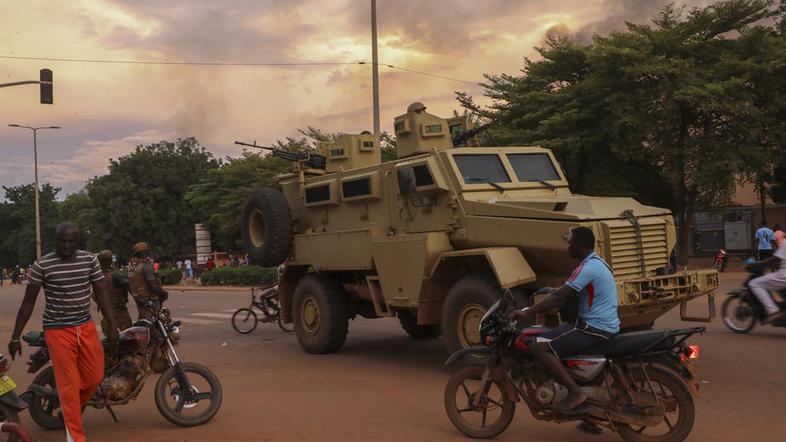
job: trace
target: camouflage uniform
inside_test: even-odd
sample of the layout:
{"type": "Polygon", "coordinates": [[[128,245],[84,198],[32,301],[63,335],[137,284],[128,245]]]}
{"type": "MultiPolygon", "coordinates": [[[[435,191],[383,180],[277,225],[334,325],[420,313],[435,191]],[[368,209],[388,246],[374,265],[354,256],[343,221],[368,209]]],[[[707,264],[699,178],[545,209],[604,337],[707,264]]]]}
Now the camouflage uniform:
{"type": "Polygon", "coordinates": [[[162,303],[166,298],[157,293],[163,291],[157,277],[155,283],[151,286],[146,278],[145,272],[149,275],[153,272],[152,267],[148,262],[146,254],[149,247],[144,243],[138,243],[133,247],[134,255],[129,261],[129,267],[128,280],[132,296],[136,300],[139,311],[139,320],[148,319],[154,316],[161,309],[162,303]],[[153,306],[144,305],[149,303],[153,306]]]}
{"type": "MultiPolygon", "coordinates": [[[[127,283],[120,275],[113,272],[112,267],[112,252],[108,250],[104,250],[97,254],[107,286],[107,292],[110,298],[110,303],[117,326],[120,330],[124,330],[132,326],[132,320],[127,308],[128,300],[128,288],[127,283]]],[[[107,319],[103,318],[101,324],[104,335],[107,335],[109,327],[107,319]]]]}

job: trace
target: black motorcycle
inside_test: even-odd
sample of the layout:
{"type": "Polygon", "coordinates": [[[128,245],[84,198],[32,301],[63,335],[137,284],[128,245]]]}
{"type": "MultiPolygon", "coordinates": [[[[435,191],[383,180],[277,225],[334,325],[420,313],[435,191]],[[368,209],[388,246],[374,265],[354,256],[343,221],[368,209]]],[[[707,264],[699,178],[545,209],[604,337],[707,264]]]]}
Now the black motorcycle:
{"type": "Polygon", "coordinates": [[[535,338],[548,329],[544,327],[519,328],[508,316],[516,307],[513,295],[509,293],[491,307],[481,321],[480,332],[484,346],[464,349],[453,354],[445,364],[450,365],[468,355],[486,356],[484,365],[469,365],[454,372],[445,386],[444,403],[448,417],[455,427],[466,435],[475,438],[493,438],[505,431],[513,419],[517,402],[523,401],[530,413],[538,420],[557,422],[588,421],[607,428],[627,441],[644,442],[681,442],[688,436],[693,426],[695,413],[692,394],[698,387],[691,368],[699,353],[698,346],[686,344],[688,337],[706,330],[702,327],[678,330],[664,330],[623,333],[588,350],[585,354],[563,358],[563,363],[589,399],[579,412],[564,414],[556,407],[569,394],[532,356],[529,347],[535,338]]]}
{"type": "MultiPolygon", "coordinates": [[[[722,306],[722,319],[724,324],[733,332],[743,334],[750,331],[759,323],[763,324],[767,316],[766,310],[759,300],[752,292],[748,286],[750,281],[764,274],[764,269],[759,266],[750,263],[746,268],[748,272],[748,277],[740,288],[734,290],[728,293],[728,297],[724,302],[722,306]]],[[[776,304],[782,311],[786,312],[786,290],[782,290],[774,294],[781,299],[774,298],[776,304]]],[[[768,325],[777,327],[786,327],[786,318],[774,321],[768,325]]]]}
{"type": "MultiPolygon", "coordinates": [[[[118,421],[112,407],[126,404],[137,397],[146,382],[154,374],[161,374],[156,383],[154,397],[157,408],[163,417],[174,424],[185,427],[200,425],[210,420],[219,410],[222,400],[222,390],[218,379],[212,371],[198,363],[181,362],[174,348],[178,343],[180,321],[172,321],[168,308],[160,307],[152,318],[139,321],[133,326],[120,333],[118,351],[113,353],[105,351],[105,376],[96,393],[86,405],[107,409],[115,421],[118,421]]],[[[44,368],[34,379],[27,392],[22,395],[30,404],[29,410],[33,421],[43,428],[53,430],[64,427],[53,369],[43,332],[31,330],[22,339],[32,347],[40,347],[37,351],[31,353],[28,372],[35,373],[44,368]]]]}

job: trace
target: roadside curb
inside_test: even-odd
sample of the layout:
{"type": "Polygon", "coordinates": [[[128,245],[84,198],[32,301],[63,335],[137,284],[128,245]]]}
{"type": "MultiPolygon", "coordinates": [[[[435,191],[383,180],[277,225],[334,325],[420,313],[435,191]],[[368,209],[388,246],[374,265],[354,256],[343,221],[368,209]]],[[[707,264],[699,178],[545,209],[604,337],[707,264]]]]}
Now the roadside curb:
{"type": "Polygon", "coordinates": [[[166,285],[162,287],[168,291],[213,291],[236,292],[246,292],[250,290],[253,286],[217,286],[185,285],[166,285]]]}

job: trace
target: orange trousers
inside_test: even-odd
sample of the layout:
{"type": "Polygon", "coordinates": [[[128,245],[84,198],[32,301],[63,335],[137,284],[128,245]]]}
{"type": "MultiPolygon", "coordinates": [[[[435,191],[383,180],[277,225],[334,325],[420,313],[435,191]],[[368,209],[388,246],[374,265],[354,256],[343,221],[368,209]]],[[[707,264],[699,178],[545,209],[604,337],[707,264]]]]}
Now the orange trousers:
{"type": "Polygon", "coordinates": [[[84,442],[86,438],[83,428],[82,417],[82,408],[86,402],[90,400],[101,382],[104,374],[104,354],[94,322],[90,321],[79,326],[59,328],[45,330],[45,338],[51,359],[66,428],[67,442],[84,442]]]}

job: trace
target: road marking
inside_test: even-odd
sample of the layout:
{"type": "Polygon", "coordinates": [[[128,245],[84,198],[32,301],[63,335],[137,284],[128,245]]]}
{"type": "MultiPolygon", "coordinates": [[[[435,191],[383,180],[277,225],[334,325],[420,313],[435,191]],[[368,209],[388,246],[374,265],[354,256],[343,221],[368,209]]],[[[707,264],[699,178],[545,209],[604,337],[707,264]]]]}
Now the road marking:
{"type": "Polygon", "coordinates": [[[230,319],[232,318],[232,314],[224,313],[193,313],[189,315],[192,316],[198,316],[212,318],[226,319],[230,319]]]}
{"type": "Polygon", "coordinates": [[[186,323],[190,323],[200,325],[207,325],[220,324],[224,322],[222,321],[208,320],[204,319],[190,318],[187,317],[185,318],[180,319],[181,322],[186,323]]]}

